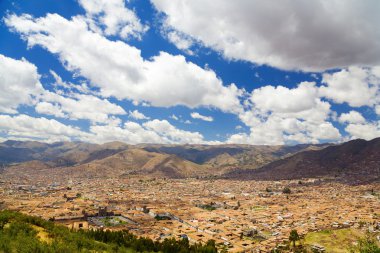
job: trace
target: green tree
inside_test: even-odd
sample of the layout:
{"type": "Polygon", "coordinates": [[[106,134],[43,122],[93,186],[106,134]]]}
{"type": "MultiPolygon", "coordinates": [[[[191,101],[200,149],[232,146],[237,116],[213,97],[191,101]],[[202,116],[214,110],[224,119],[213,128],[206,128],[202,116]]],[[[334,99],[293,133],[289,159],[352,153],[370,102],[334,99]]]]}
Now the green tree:
{"type": "Polygon", "coordinates": [[[298,241],[300,238],[298,233],[297,230],[293,230],[290,232],[289,241],[293,242],[293,247],[297,246],[295,245],[296,241],[298,241]]]}
{"type": "Polygon", "coordinates": [[[378,245],[376,244],[375,240],[368,235],[367,236],[358,240],[358,244],[350,249],[350,252],[352,253],[356,252],[361,253],[380,253],[380,249],[378,245]]]}
{"type": "Polygon", "coordinates": [[[70,230],[66,227],[54,224],[53,222],[11,211],[0,211],[0,252],[6,253],[11,252],[30,253],[28,252],[49,253],[57,252],[61,253],[78,252],[111,252],[124,253],[145,252],[176,253],[217,253],[215,241],[209,240],[206,244],[198,243],[190,245],[188,239],[177,240],[174,238],[166,239],[162,242],[158,240],[155,241],[144,237],[139,237],[126,230],[119,231],[99,230],[70,230]],[[37,236],[38,232],[33,226],[41,227],[48,233],[51,240],[49,244],[40,240],[37,236]]]}
{"type": "Polygon", "coordinates": [[[291,191],[289,187],[285,187],[282,192],[285,194],[290,194],[291,192],[291,191]]]}

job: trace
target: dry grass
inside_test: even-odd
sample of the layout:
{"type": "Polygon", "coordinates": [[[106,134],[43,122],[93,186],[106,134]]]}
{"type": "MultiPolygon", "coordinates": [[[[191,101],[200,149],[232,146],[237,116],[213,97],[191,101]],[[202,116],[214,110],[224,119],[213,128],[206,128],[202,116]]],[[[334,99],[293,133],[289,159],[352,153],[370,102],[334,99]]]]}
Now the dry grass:
{"type": "Polygon", "coordinates": [[[357,241],[358,238],[363,236],[362,232],[355,229],[339,229],[337,230],[327,230],[316,232],[312,232],[307,234],[304,240],[304,245],[311,245],[315,244],[320,245],[326,248],[326,252],[341,253],[345,253],[349,252],[349,247],[353,245],[353,243],[357,241]]]}
{"type": "Polygon", "coordinates": [[[52,238],[50,238],[48,232],[43,228],[35,225],[31,225],[37,232],[37,236],[41,242],[45,242],[49,244],[52,242],[52,238]]]}

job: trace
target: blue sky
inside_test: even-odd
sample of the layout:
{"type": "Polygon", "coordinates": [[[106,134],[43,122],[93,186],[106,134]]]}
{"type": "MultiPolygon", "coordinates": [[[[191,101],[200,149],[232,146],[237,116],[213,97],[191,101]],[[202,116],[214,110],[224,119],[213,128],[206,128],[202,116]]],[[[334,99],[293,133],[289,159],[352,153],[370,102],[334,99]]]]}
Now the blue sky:
{"type": "Polygon", "coordinates": [[[339,142],[357,138],[371,139],[380,136],[380,32],[378,27],[380,7],[379,1],[332,1],[327,4],[317,0],[306,6],[302,1],[235,1],[221,1],[217,7],[212,1],[116,0],[85,0],[71,1],[43,0],[21,1],[2,0],[0,4],[1,19],[0,27],[0,141],[8,139],[48,141],[83,141],[100,143],[117,140],[132,143],[204,143],[208,144],[239,143],[262,145],[332,142],[339,142]]]}

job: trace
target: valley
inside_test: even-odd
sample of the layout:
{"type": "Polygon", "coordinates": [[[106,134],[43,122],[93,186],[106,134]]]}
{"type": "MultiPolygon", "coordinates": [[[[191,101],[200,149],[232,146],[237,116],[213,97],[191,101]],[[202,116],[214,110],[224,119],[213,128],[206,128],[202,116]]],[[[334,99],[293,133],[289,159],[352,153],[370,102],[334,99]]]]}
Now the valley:
{"type": "Polygon", "coordinates": [[[310,251],[314,246],[324,250],[331,249],[337,233],[346,235],[338,252],[348,252],[348,247],[355,245],[356,241],[369,232],[375,238],[380,238],[380,193],[378,148],[379,138],[369,142],[354,141],[338,145],[330,145],[326,148],[319,146],[279,147],[267,146],[168,146],[150,145],[130,146],[120,143],[110,143],[100,147],[93,144],[73,143],[57,144],[48,144],[42,160],[31,151],[30,143],[2,143],[9,149],[30,153],[31,160],[3,165],[0,175],[0,208],[13,210],[39,217],[76,229],[108,229],[116,231],[126,229],[138,236],[142,236],[161,241],[167,238],[186,238],[192,243],[214,240],[220,251],[237,252],[269,252],[275,248],[288,247],[290,230],[296,229],[301,237],[300,242],[310,251]],[[306,165],[312,166],[307,171],[306,165]],[[330,231],[320,235],[324,231],[330,231]]]}

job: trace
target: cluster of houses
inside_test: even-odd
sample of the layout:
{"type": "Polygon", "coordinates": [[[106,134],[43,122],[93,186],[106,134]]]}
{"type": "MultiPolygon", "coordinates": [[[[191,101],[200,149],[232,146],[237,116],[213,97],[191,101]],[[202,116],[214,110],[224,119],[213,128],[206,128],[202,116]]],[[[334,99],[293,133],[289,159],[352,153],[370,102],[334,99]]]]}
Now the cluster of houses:
{"type": "MultiPolygon", "coordinates": [[[[0,199],[7,208],[17,210],[65,224],[74,229],[128,229],[135,234],[149,237],[153,239],[162,239],[170,237],[186,238],[192,242],[205,242],[211,238],[221,247],[228,248],[230,252],[267,252],[276,247],[280,247],[287,241],[291,230],[296,228],[301,235],[325,229],[353,228],[374,233],[380,232],[379,210],[380,202],[380,185],[365,185],[351,186],[333,183],[315,184],[308,182],[301,184],[292,181],[270,182],[184,179],[178,180],[144,180],[134,177],[121,179],[99,179],[77,180],[73,179],[69,181],[46,178],[34,181],[21,180],[17,182],[10,182],[0,178],[0,199]],[[283,191],[286,186],[292,190],[290,194],[283,191]]],[[[324,247],[320,245],[311,245],[316,252],[324,252],[324,247]]]]}

